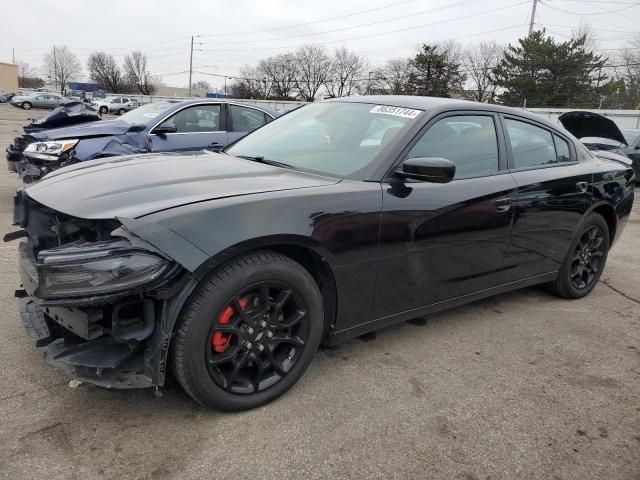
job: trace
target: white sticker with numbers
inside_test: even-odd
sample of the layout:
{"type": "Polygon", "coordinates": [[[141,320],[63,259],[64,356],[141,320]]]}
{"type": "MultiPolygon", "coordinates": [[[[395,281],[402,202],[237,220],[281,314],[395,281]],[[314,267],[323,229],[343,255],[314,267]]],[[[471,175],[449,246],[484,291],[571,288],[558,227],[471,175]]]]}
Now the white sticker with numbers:
{"type": "Polygon", "coordinates": [[[370,110],[370,113],[375,113],[391,115],[406,118],[416,118],[421,112],[421,110],[417,110],[399,107],[379,105],[377,105],[370,110]]]}

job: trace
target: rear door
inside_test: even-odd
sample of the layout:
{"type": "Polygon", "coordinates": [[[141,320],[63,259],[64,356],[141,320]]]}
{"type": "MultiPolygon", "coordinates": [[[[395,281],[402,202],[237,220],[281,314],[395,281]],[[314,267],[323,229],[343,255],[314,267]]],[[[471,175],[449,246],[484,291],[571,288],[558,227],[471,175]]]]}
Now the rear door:
{"type": "Polygon", "coordinates": [[[252,131],[262,126],[272,120],[270,116],[264,112],[256,108],[230,104],[228,104],[228,141],[230,143],[252,131]]]}
{"type": "Polygon", "coordinates": [[[507,168],[507,155],[498,118],[495,113],[474,111],[443,114],[431,121],[413,142],[404,158],[423,157],[443,157],[456,164],[456,175],[450,183],[443,184],[396,179],[383,186],[383,209],[381,222],[379,270],[376,287],[374,316],[378,318],[425,306],[496,286],[499,280],[512,222],[511,196],[515,191],[515,183],[507,168]]]}
{"type": "Polygon", "coordinates": [[[505,268],[501,282],[505,283],[557,271],[561,264],[578,225],[592,201],[592,176],[588,168],[579,163],[572,140],[532,120],[503,114],[501,118],[509,154],[509,168],[517,186],[512,203],[514,222],[505,260],[505,268]]]}
{"type": "Polygon", "coordinates": [[[159,135],[151,131],[152,151],[190,151],[225,146],[227,142],[226,122],[224,104],[216,103],[203,104],[188,106],[173,114],[162,122],[174,124],[178,132],[159,135]]]}

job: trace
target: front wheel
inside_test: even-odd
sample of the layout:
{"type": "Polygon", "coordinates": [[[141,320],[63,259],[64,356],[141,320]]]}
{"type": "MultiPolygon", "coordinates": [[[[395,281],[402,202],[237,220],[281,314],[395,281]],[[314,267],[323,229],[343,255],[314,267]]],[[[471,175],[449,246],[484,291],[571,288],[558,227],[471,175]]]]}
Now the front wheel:
{"type": "Polygon", "coordinates": [[[26,102],[26,101],[21,104],[23,105],[21,105],[24,110],[30,110],[32,108],[32,104],[30,102],[26,102]]]}
{"type": "Polygon", "coordinates": [[[173,365],[176,378],[190,396],[204,406],[227,411],[247,410],[268,403],[283,394],[303,375],[319,346],[323,328],[323,311],[322,298],[317,285],[308,270],[289,258],[271,251],[260,251],[243,256],[229,262],[212,273],[200,284],[181,315],[173,345],[173,365]]]}
{"type": "Polygon", "coordinates": [[[122,114],[126,113],[126,110],[121,108],[118,112],[119,115],[124,115],[122,114]]]}
{"type": "Polygon", "coordinates": [[[108,108],[104,106],[101,106],[99,109],[99,113],[103,115],[107,113],[108,113],[108,108]]]}
{"type": "Polygon", "coordinates": [[[608,226],[604,218],[595,212],[586,217],[568,251],[565,259],[558,273],[557,279],[550,284],[551,290],[560,297],[571,299],[584,297],[592,291],[601,276],[605,266],[610,243],[610,236],[608,226]]]}

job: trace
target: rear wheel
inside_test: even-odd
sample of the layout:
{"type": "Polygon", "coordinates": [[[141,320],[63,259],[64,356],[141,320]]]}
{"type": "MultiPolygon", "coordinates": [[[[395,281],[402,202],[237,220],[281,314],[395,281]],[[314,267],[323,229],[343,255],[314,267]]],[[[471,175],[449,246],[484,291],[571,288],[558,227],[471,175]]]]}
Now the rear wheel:
{"type": "Polygon", "coordinates": [[[229,411],[245,410],[268,403],[288,390],[302,375],[310,363],[320,343],[323,325],[322,297],[315,282],[307,270],[289,258],[273,252],[263,251],[243,256],[231,261],[214,272],[201,283],[183,312],[179,322],[173,347],[173,361],[176,378],[189,395],[204,406],[229,411]]]}
{"type": "Polygon", "coordinates": [[[584,221],[578,234],[574,240],[560,269],[556,280],[550,284],[552,291],[560,297],[573,299],[585,296],[591,292],[600,278],[605,266],[610,243],[610,237],[608,227],[604,218],[596,213],[591,213],[584,221]]]}
{"type": "Polygon", "coordinates": [[[126,113],[126,110],[122,108],[118,111],[119,116],[120,115],[124,115],[122,114],[126,113]]]}
{"type": "Polygon", "coordinates": [[[21,107],[25,110],[30,110],[32,108],[32,104],[29,102],[26,101],[22,103],[21,107]]]}
{"type": "Polygon", "coordinates": [[[101,114],[105,114],[108,113],[108,108],[104,106],[101,106],[99,109],[99,113],[101,114]]]}

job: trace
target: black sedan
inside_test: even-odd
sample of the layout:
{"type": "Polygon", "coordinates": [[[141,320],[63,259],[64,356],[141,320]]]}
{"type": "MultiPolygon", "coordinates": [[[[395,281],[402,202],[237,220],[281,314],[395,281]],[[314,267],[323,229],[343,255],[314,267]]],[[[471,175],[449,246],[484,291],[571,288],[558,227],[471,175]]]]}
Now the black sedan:
{"type": "Polygon", "coordinates": [[[20,239],[21,288],[17,292],[23,322],[48,362],[75,379],[113,388],[162,387],[170,370],[193,398],[205,406],[225,410],[242,410],[262,405],[281,395],[303,375],[320,344],[336,344],[386,326],[496,294],[536,284],[546,284],[556,295],[571,299],[583,297],[593,289],[603,271],[609,250],[621,234],[632,208],[634,172],[627,164],[597,158],[565,131],[522,110],[455,100],[418,97],[371,96],[312,103],[274,120],[221,152],[177,157],[170,153],[106,159],[67,167],[18,192],[15,202],[15,224],[23,228],[7,236],[5,240],[20,239]]]}

